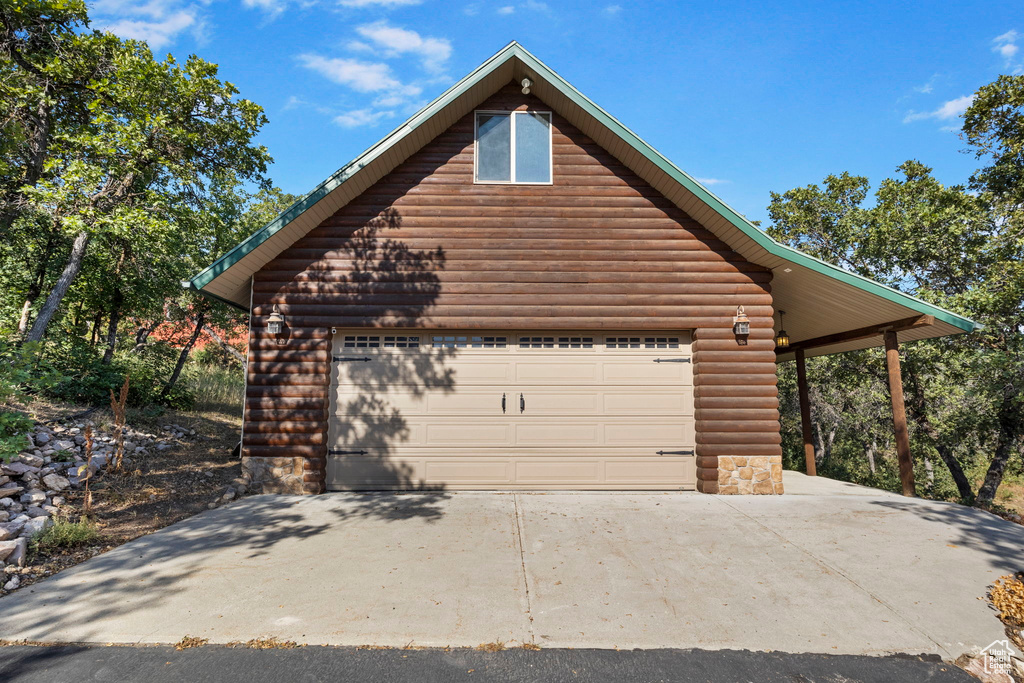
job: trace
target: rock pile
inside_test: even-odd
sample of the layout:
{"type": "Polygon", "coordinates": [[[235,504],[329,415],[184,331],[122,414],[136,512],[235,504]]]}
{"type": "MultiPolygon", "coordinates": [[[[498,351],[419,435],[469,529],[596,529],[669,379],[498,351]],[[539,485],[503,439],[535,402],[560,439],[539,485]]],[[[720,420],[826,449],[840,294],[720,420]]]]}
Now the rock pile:
{"type": "MultiPolygon", "coordinates": [[[[25,565],[29,538],[52,526],[54,518],[65,504],[66,492],[83,487],[87,478],[110,465],[115,458],[116,442],[113,434],[93,428],[93,446],[91,458],[86,463],[85,434],[86,423],[51,425],[38,424],[29,436],[33,446],[8,462],[0,462],[0,570],[4,575],[0,582],[4,590],[18,588],[19,578],[11,569],[25,565]]],[[[125,427],[123,463],[127,465],[153,451],[161,451],[174,447],[174,441],[196,438],[195,431],[176,424],[162,426],[161,434],[152,434],[129,427],[125,427]]]]}

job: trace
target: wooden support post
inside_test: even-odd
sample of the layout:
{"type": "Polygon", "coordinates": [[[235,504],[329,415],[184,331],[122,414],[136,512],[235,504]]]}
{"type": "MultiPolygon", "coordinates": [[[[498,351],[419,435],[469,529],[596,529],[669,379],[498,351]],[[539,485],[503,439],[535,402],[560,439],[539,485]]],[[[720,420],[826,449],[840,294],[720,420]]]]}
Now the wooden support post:
{"type": "Polygon", "coordinates": [[[805,363],[805,351],[798,348],[795,353],[799,402],[802,430],[802,436],[806,467],[806,475],[811,476],[816,476],[816,467],[815,452],[812,437],[810,409],[805,363]]]}
{"type": "Polygon", "coordinates": [[[888,378],[892,407],[895,436],[903,496],[915,496],[915,489],[913,463],[911,455],[902,381],[897,336],[896,331],[889,330],[884,333],[888,378]]]}

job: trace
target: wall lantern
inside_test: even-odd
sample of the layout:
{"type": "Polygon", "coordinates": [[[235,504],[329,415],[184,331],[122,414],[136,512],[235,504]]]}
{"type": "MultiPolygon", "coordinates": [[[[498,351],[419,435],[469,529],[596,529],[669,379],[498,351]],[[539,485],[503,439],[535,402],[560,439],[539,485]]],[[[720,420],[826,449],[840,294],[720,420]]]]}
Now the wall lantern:
{"type": "Polygon", "coordinates": [[[281,314],[277,305],[275,303],[272,313],[268,316],[267,323],[267,333],[274,335],[278,335],[282,333],[284,329],[285,318],[283,314],[281,314]]]}
{"type": "Polygon", "coordinates": [[[775,338],[776,347],[780,349],[788,348],[790,344],[790,338],[788,334],[784,329],[783,322],[784,311],[780,310],[779,312],[780,318],[780,329],[775,338]]]}
{"type": "Polygon", "coordinates": [[[522,94],[529,94],[531,90],[532,82],[529,78],[525,78],[521,80],[522,90],[522,94]]]}
{"type": "Polygon", "coordinates": [[[740,336],[747,336],[750,332],[750,322],[742,306],[738,306],[733,321],[733,330],[735,335],[740,336]]]}

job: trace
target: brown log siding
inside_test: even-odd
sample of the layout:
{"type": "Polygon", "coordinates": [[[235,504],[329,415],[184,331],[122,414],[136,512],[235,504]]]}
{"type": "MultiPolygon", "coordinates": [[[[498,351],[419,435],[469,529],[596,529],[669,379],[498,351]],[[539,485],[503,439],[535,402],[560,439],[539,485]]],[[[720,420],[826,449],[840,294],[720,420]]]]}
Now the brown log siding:
{"type": "MultiPolygon", "coordinates": [[[[554,181],[552,185],[477,185],[473,183],[473,117],[469,114],[260,270],[254,280],[243,455],[305,457],[305,489],[310,492],[322,491],[326,463],[331,327],[392,327],[694,330],[698,489],[717,492],[719,455],[780,455],[769,270],[749,263],[558,115],[553,115],[554,181]],[[262,332],[274,304],[287,316],[287,333],[284,345],[262,332]],[[736,305],[744,305],[753,328],[745,346],[731,332],[736,305]]],[[[549,108],[511,84],[481,105],[481,109],[549,108]]]]}

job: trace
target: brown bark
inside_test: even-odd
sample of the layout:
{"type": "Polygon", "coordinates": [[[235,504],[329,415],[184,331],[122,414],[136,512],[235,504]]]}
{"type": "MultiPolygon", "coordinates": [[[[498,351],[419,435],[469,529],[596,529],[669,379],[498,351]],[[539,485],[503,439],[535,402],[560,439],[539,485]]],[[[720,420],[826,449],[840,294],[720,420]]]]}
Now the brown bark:
{"type": "Polygon", "coordinates": [[[102,360],[102,364],[111,364],[116,345],[117,335],[121,314],[121,306],[123,302],[123,297],[120,288],[116,288],[112,300],[112,307],[108,324],[108,328],[106,340],[106,346],[102,360]]]}
{"type": "Polygon", "coordinates": [[[196,324],[191,336],[181,351],[172,374],[161,391],[160,398],[166,398],[178,380],[190,352],[202,332],[205,322],[205,310],[200,310],[196,319],[196,324]]]}
{"type": "Polygon", "coordinates": [[[993,502],[996,492],[1002,480],[1006,465],[1013,451],[1013,446],[1018,440],[1021,432],[1022,420],[1020,415],[1014,407],[1016,396],[1016,389],[1008,388],[1004,393],[1004,399],[1000,407],[998,418],[999,429],[994,457],[989,466],[983,483],[976,498],[976,506],[988,506],[993,502]]]}
{"type": "Polygon", "coordinates": [[[971,485],[962,467],[949,445],[942,440],[938,432],[927,415],[923,391],[918,381],[917,374],[912,371],[907,373],[907,382],[911,390],[911,403],[914,419],[919,429],[931,442],[949,471],[963,501],[971,501],[974,497],[971,485]]]}
{"type": "Polygon", "coordinates": [[[224,351],[234,358],[241,364],[243,368],[246,367],[246,358],[239,351],[229,344],[209,325],[205,325],[203,329],[207,332],[224,351]]]}
{"type": "Polygon", "coordinates": [[[805,460],[805,471],[808,476],[816,476],[816,462],[811,427],[811,415],[805,363],[805,353],[804,349],[797,349],[795,358],[798,384],[798,392],[801,421],[801,429],[805,460]]]}
{"type": "Polygon", "coordinates": [[[886,361],[896,443],[903,496],[915,496],[915,489],[913,463],[909,440],[909,434],[906,417],[900,361],[897,338],[897,332],[889,331],[884,334],[886,353],[886,361]]]}
{"type": "Polygon", "coordinates": [[[52,318],[58,309],[71,284],[80,272],[89,239],[89,234],[83,231],[76,235],[66,266],[54,286],[43,305],[26,338],[27,341],[41,341],[52,318]]]}

